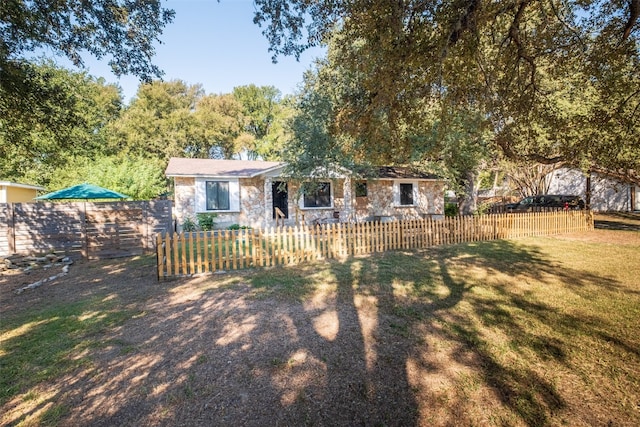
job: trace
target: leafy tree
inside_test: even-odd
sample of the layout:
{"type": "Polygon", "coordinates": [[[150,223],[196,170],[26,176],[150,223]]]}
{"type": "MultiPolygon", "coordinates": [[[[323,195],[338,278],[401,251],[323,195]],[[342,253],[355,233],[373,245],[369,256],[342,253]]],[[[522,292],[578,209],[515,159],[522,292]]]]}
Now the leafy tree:
{"type": "MultiPolygon", "coordinates": [[[[474,211],[480,168],[490,160],[492,154],[486,120],[480,111],[447,108],[446,104],[436,100],[415,102],[412,114],[420,116],[420,120],[411,123],[412,118],[401,114],[393,114],[388,108],[373,107],[369,101],[376,96],[376,90],[363,87],[362,82],[366,77],[366,72],[355,72],[341,65],[336,56],[336,44],[343,48],[345,41],[341,36],[330,40],[327,60],[318,61],[314,71],[306,73],[297,108],[297,113],[292,121],[293,137],[286,150],[286,158],[292,165],[292,174],[303,176],[314,172],[320,166],[332,167],[341,166],[365,175],[372,173],[374,166],[384,164],[412,164],[447,177],[462,203],[462,212],[469,213],[474,211]]],[[[351,48],[355,53],[360,45],[355,42],[351,48]]]]}
{"type": "MultiPolygon", "coordinates": [[[[11,166],[4,164],[2,173],[9,177],[26,176],[34,164],[43,163],[35,169],[49,168],[63,160],[63,152],[83,149],[87,141],[75,136],[77,128],[81,134],[88,126],[78,109],[86,95],[76,88],[76,84],[85,85],[83,81],[87,76],[80,74],[72,76],[50,64],[35,63],[30,59],[38,50],[66,56],[77,66],[83,66],[82,54],[87,52],[99,59],[107,58],[115,75],[132,74],[146,81],[161,75],[161,71],[151,62],[155,44],[165,25],[172,21],[175,12],[161,7],[160,0],[137,1],[121,0],[101,0],[89,1],[79,0],[59,1],[7,0],[0,2],[0,135],[3,144],[11,144],[11,149],[0,149],[3,158],[15,160],[11,166]],[[66,147],[58,145],[63,140],[66,147]]],[[[40,183],[47,178],[37,178],[40,183]]]]}
{"type": "Polygon", "coordinates": [[[0,67],[7,76],[2,82],[2,88],[7,94],[12,94],[13,85],[30,77],[22,61],[36,49],[43,49],[66,56],[76,65],[82,65],[81,52],[87,52],[99,59],[110,56],[109,63],[116,75],[133,74],[145,80],[160,76],[160,70],[150,62],[154,52],[154,43],[158,42],[164,26],[172,21],[175,12],[161,7],[160,0],[135,1],[121,0],[94,0],[90,2],[78,0],[60,1],[9,0],[0,2],[0,67]]]}
{"type": "Polygon", "coordinates": [[[255,136],[245,131],[248,120],[243,113],[243,105],[231,94],[226,95],[209,95],[201,99],[196,107],[196,114],[200,129],[201,135],[200,139],[202,148],[199,152],[199,157],[207,158],[212,157],[230,159],[235,154],[243,150],[254,150],[255,136]]]}
{"type": "Polygon", "coordinates": [[[253,148],[250,152],[250,157],[259,157],[265,160],[280,160],[282,148],[288,136],[284,123],[293,111],[282,98],[279,90],[272,86],[264,86],[260,87],[253,85],[234,87],[233,96],[242,106],[243,113],[247,119],[246,129],[255,139],[253,148]]]}
{"type": "Polygon", "coordinates": [[[265,86],[261,87],[251,84],[251,85],[235,87],[233,90],[233,96],[242,106],[243,113],[249,119],[246,128],[258,139],[262,139],[269,133],[269,129],[275,118],[275,113],[281,94],[279,90],[272,86],[265,86]]]}
{"type": "Polygon", "coordinates": [[[470,214],[477,211],[477,196],[481,180],[481,171],[487,169],[490,164],[494,162],[495,153],[490,144],[490,136],[486,129],[486,122],[480,113],[476,111],[464,111],[460,109],[451,111],[442,110],[435,110],[437,117],[432,126],[431,133],[425,135],[430,147],[426,149],[416,150],[417,154],[422,156],[420,161],[431,165],[431,169],[438,171],[441,176],[447,178],[449,188],[455,192],[458,200],[458,211],[464,214],[470,214]]]}
{"type": "Polygon", "coordinates": [[[628,2],[616,1],[517,0],[498,2],[475,0],[445,1],[379,0],[323,0],[316,2],[301,0],[256,0],[257,10],[254,22],[266,26],[264,32],[275,55],[284,54],[298,55],[308,46],[326,42],[337,33],[343,42],[336,45],[335,60],[349,73],[358,75],[358,97],[341,112],[354,133],[365,138],[353,138],[367,151],[378,154],[383,144],[387,155],[400,158],[406,151],[405,129],[422,128],[424,104],[436,103],[446,109],[479,112],[491,127],[496,145],[509,157],[547,163],[564,162],[587,169],[602,168],[625,175],[640,165],[637,143],[640,135],[640,74],[638,28],[640,9],[637,0],[628,2]]]}
{"type": "Polygon", "coordinates": [[[111,154],[126,153],[136,156],[144,156],[166,160],[173,156],[208,158],[212,157],[229,158],[244,150],[256,151],[256,137],[246,129],[251,121],[243,112],[243,105],[232,95],[205,95],[201,85],[191,85],[179,80],[167,82],[158,81],[141,85],[135,98],[128,109],[121,115],[120,119],[111,123],[109,127],[110,136],[109,147],[111,154]]]}
{"type": "Polygon", "coordinates": [[[328,93],[322,89],[327,87],[320,83],[318,72],[308,71],[305,75],[303,88],[297,97],[296,112],[291,120],[292,138],[286,145],[282,158],[287,162],[290,175],[300,177],[309,176],[320,166],[330,167],[339,166],[344,162],[349,162],[351,156],[343,155],[336,141],[336,136],[331,134],[331,126],[334,115],[334,101],[328,93]]]}
{"type": "Polygon", "coordinates": [[[9,96],[0,86],[0,175],[4,178],[46,185],[56,167],[65,164],[71,156],[84,155],[99,155],[104,149],[103,127],[120,114],[122,102],[120,91],[116,86],[107,83],[102,79],[96,79],[83,72],[74,72],[57,66],[48,61],[36,64],[22,63],[22,72],[29,76],[13,89],[13,95],[19,92],[19,96],[9,96]]]}
{"type": "Polygon", "coordinates": [[[166,82],[157,81],[140,85],[138,92],[128,108],[117,121],[112,122],[109,127],[109,149],[111,154],[124,153],[135,156],[143,156],[167,160],[173,156],[196,156],[200,129],[198,121],[193,114],[197,104],[204,95],[201,85],[191,85],[179,80],[166,82]]]}
{"type": "Polygon", "coordinates": [[[54,190],[86,182],[101,186],[127,195],[136,200],[147,200],[156,198],[167,192],[167,183],[164,175],[165,163],[159,159],[151,159],[144,157],[103,156],[96,158],[90,158],[82,157],[73,159],[68,165],[57,170],[48,188],[54,190]]]}

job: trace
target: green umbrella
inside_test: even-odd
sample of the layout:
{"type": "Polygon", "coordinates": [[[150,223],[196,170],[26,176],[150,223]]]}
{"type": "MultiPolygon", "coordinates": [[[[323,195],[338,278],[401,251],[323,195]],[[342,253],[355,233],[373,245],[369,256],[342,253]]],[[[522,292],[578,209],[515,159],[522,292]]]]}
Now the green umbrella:
{"type": "Polygon", "coordinates": [[[36,199],[43,200],[72,199],[88,200],[89,199],[121,199],[130,198],[128,196],[96,185],[84,183],[52,192],[47,194],[36,197],[36,199]]]}

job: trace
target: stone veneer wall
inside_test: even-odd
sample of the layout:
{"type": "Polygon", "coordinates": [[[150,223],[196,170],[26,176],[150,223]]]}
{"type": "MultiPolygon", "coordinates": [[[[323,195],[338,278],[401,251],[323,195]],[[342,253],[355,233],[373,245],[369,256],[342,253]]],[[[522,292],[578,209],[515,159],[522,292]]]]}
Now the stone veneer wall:
{"type": "Polygon", "coordinates": [[[423,181],[419,183],[419,190],[425,204],[423,214],[431,215],[435,217],[444,216],[444,196],[445,194],[443,182],[423,181]]]}
{"type": "Polygon", "coordinates": [[[391,217],[398,219],[418,219],[427,216],[431,216],[438,217],[444,215],[444,185],[442,182],[424,181],[418,181],[418,190],[419,194],[416,206],[406,207],[398,207],[394,205],[393,186],[393,181],[387,180],[380,180],[378,181],[368,181],[367,186],[368,194],[368,198],[359,198],[356,205],[356,220],[360,221],[371,220],[376,216],[391,217]]]}
{"type": "Polygon", "coordinates": [[[191,177],[174,177],[174,213],[177,225],[180,227],[185,218],[188,216],[195,218],[195,178],[191,177]]]}
{"type": "MultiPolygon", "coordinates": [[[[395,216],[396,212],[393,206],[394,201],[393,198],[393,181],[367,181],[368,216],[395,216]]],[[[370,220],[374,218],[366,218],[370,220]]]]}
{"type": "Polygon", "coordinates": [[[230,226],[236,224],[243,226],[259,227],[263,225],[264,211],[264,179],[256,178],[251,178],[243,179],[239,179],[240,199],[240,212],[214,212],[218,214],[214,222],[214,228],[219,229],[225,229],[230,226]]]}
{"type": "Polygon", "coordinates": [[[241,225],[248,225],[252,227],[259,227],[263,225],[265,216],[265,188],[264,184],[265,180],[260,178],[253,178],[249,179],[240,179],[240,207],[241,211],[238,216],[238,223],[241,225]]]}
{"type": "MultiPolygon", "coordinates": [[[[252,179],[240,179],[240,212],[233,212],[225,213],[217,212],[217,216],[215,220],[216,228],[225,228],[233,224],[248,225],[253,227],[257,227],[263,225],[264,212],[264,179],[254,178],[252,179]]],[[[187,216],[195,219],[196,215],[195,200],[195,178],[176,177],[174,191],[175,203],[174,214],[179,227],[187,216]]]]}

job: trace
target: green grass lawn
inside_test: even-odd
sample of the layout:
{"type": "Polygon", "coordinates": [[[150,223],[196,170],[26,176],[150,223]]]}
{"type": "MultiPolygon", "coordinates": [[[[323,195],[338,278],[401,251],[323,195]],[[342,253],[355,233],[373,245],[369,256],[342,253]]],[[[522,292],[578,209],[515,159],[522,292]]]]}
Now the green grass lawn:
{"type": "MultiPolygon", "coordinates": [[[[320,264],[303,270],[283,269],[256,273],[250,278],[258,293],[305,301],[321,292],[343,294],[352,299],[374,297],[378,318],[390,318],[399,335],[410,341],[413,349],[425,348],[421,358],[451,362],[457,372],[449,379],[436,402],[478,401],[486,404],[469,405],[466,414],[453,424],[474,425],[481,420],[491,420],[493,425],[640,425],[640,246],[541,238],[464,244],[411,253],[389,253],[384,256],[356,258],[343,263],[320,264]]],[[[425,391],[431,385],[426,383],[416,389],[417,397],[424,393],[422,403],[429,406],[435,399],[425,391]]],[[[455,405],[451,405],[449,414],[456,412],[455,405]]],[[[620,240],[624,241],[625,232],[620,232],[620,240]]]]}
{"type": "MultiPolygon", "coordinates": [[[[413,252],[398,252],[290,267],[279,267],[210,277],[197,283],[203,299],[239,283],[251,285],[245,292],[256,301],[273,298],[280,303],[299,305],[321,297],[374,314],[379,326],[391,332],[404,354],[388,353],[389,361],[403,365],[416,407],[418,424],[425,425],[448,419],[452,425],[640,425],[640,245],[551,238],[531,238],[518,240],[471,243],[413,252]]],[[[93,294],[81,294],[72,303],[53,300],[0,317],[0,413],[11,401],[36,399],[40,387],[93,363],[91,350],[108,344],[103,337],[140,314],[126,298],[111,298],[97,291],[93,294]]],[[[62,424],[71,408],[59,401],[39,418],[42,424],[62,424]]],[[[152,289],[156,298],[163,298],[171,283],[152,289]]],[[[387,342],[379,338],[375,346],[381,355],[387,342]]],[[[618,242],[626,237],[638,232],[619,232],[618,242]]]]}

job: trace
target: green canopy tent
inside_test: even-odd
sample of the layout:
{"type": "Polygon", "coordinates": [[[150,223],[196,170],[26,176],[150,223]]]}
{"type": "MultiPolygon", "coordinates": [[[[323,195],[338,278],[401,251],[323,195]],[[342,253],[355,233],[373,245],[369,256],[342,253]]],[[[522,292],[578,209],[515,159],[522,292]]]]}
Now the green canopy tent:
{"type": "Polygon", "coordinates": [[[60,200],[64,199],[69,200],[73,199],[78,200],[101,199],[124,199],[129,198],[129,196],[92,184],[83,183],[78,185],[62,189],[36,197],[37,200],[60,200]]]}
{"type": "Polygon", "coordinates": [[[126,199],[130,196],[92,184],[85,183],[66,188],[36,197],[37,200],[82,200],[83,204],[82,220],[83,224],[84,244],[82,252],[84,259],[88,257],[89,238],[86,230],[87,216],[87,200],[94,200],[117,199],[126,199]]]}

